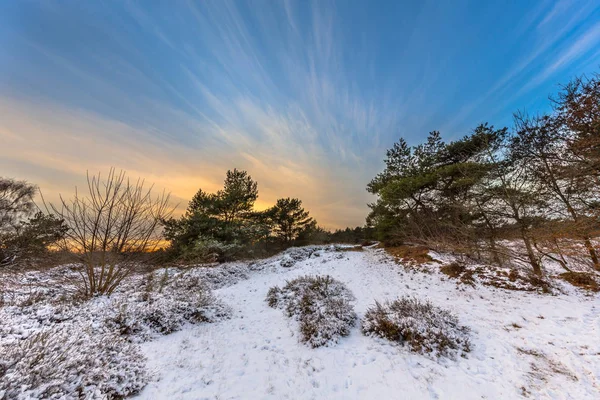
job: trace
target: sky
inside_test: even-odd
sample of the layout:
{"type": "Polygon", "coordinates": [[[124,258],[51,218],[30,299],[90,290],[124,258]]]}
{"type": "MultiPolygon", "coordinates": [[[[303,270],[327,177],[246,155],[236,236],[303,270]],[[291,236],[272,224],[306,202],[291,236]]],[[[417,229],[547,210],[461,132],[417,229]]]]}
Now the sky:
{"type": "Polygon", "coordinates": [[[157,190],[168,190],[181,211],[197,190],[216,191],[221,187],[227,169],[246,169],[259,184],[257,208],[264,209],[282,197],[298,197],[322,226],[329,228],[363,225],[372,198],[364,188],[383,167],[384,151],[401,137],[416,145],[432,130],[439,130],[446,141],[460,138],[484,121],[496,126],[510,126],[515,110],[536,113],[549,111],[548,96],[575,76],[600,70],[600,4],[597,0],[551,1],[350,1],[251,0],[239,1],[56,1],[0,0],[0,176],[23,179],[37,184],[50,201],[84,186],[86,171],[107,173],[111,166],[154,183],[157,190]]]}

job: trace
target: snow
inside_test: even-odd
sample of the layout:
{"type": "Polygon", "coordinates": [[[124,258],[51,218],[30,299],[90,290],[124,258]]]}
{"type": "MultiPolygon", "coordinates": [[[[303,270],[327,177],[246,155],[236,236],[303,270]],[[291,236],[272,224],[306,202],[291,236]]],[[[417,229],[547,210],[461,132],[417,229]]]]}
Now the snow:
{"type": "Polygon", "coordinates": [[[439,273],[428,274],[403,268],[381,250],[349,251],[330,249],[311,253],[304,257],[297,257],[298,249],[273,259],[255,263],[242,274],[240,263],[231,266],[235,278],[213,291],[214,295],[232,310],[231,318],[210,324],[186,325],[178,332],[141,344],[152,379],[137,397],[141,399],[373,399],[377,398],[442,399],[488,399],[507,398],[600,399],[600,305],[598,298],[564,285],[553,295],[458,284],[439,273]],[[285,285],[287,281],[303,275],[331,275],[346,285],[357,299],[354,304],[359,320],[375,301],[391,301],[404,294],[430,300],[433,304],[450,310],[458,316],[460,323],[471,329],[471,351],[465,359],[434,358],[410,352],[408,348],[362,334],[358,325],[335,345],[313,349],[299,341],[297,321],[287,318],[281,310],[270,308],[265,300],[269,287],[285,285]]]}
{"type": "Polygon", "coordinates": [[[275,286],[268,290],[267,301],[270,307],[277,308],[284,310],[288,317],[297,319],[300,330],[301,340],[313,347],[317,347],[335,344],[342,337],[347,336],[356,322],[356,315],[352,304],[355,299],[351,292],[340,282],[328,276],[312,276],[308,275],[290,281],[282,288],[275,286]]]}

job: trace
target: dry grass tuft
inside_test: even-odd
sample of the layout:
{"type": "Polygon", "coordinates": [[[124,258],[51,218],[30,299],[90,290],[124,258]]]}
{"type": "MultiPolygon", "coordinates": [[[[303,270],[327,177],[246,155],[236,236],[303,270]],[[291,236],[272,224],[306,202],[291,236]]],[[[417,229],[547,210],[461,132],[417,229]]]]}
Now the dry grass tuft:
{"type": "Polygon", "coordinates": [[[600,291],[600,287],[597,281],[593,278],[592,274],[584,272],[567,272],[559,275],[560,278],[568,282],[574,286],[587,290],[596,292],[600,291]]]}
{"type": "Polygon", "coordinates": [[[455,278],[456,279],[460,277],[466,270],[466,267],[462,264],[455,262],[441,266],[440,271],[451,278],[455,278]]]}
{"type": "Polygon", "coordinates": [[[399,245],[401,246],[385,247],[386,252],[398,259],[404,262],[421,264],[430,262],[434,261],[432,257],[429,256],[429,250],[427,247],[423,246],[399,245]]]}
{"type": "Polygon", "coordinates": [[[474,285],[475,281],[474,276],[475,271],[466,267],[463,263],[454,262],[449,264],[443,265],[440,269],[440,271],[449,277],[455,279],[457,279],[464,284],[474,285]]]}

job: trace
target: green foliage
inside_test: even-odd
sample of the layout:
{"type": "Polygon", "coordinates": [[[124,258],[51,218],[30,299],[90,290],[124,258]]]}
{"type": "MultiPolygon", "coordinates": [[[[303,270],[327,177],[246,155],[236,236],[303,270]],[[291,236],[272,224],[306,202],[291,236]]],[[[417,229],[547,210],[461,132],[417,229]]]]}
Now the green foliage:
{"type": "Polygon", "coordinates": [[[171,242],[171,249],[176,256],[187,262],[222,261],[268,253],[271,244],[276,246],[311,242],[319,235],[323,236],[324,231],[317,228],[316,223],[302,207],[300,199],[279,199],[275,206],[265,211],[255,211],[253,207],[258,195],[257,185],[247,172],[235,170],[227,172],[223,189],[211,194],[200,189],[190,202],[185,214],[180,218],[163,221],[165,238],[171,242]]]}
{"type": "Polygon", "coordinates": [[[343,229],[338,229],[333,232],[329,235],[329,241],[332,243],[342,243],[357,244],[366,243],[370,241],[374,237],[373,232],[373,228],[367,227],[359,227],[351,228],[350,227],[343,229]]]}
{"type": "Polygon", "coordinates": [[[516,114],[514,133],[509,134],[507,128],[497,129],[486,124],[479,125],[471,134],[450,143],[444,143],[437,131],[431,132],[425,143],[410,147],[402,138],[387,151],[384,170],[368,184],[367,190],[377,196],[367,220],[377,238],[386,242],[410,241],[445,247],[479,258],[482,253],[490,254],[494,263],[501,264],[498,241],[503,237],[522,239],[522,251],[514,257],[528,260],[536,275],[542,275],[540,257],[562,258],[562,254],[552,255],[560,250],[559,241],[567,237],[581,239],[594,267],[600,271],[600,259],[591,239],[596,236],[600,213],[598,205],[600,174],[600,76],[595,74],[592,78],[579,78],[564,87],[555,101],[554,114],[532,117],[516,114]],[[543,239],[547,244],[539,246],[543,239]]]}
{"type": "Polygon", "coordinates": [[[316,227],[316,222],[309,216],[309,212],[303,209],[301,200],[294,198],[277,199],[276,205],[265,212],[270,218],[273,228],[273,232],[276,237],[285,242],[288,243],[296,239],[303,234],[308,234],[308,232],[316,227]]]}
{"type": "Polygon", "coordinates": [[[219,216],[227,222],[245,218],[245,214],[251,212],[258,195],[258,191],[257,184],[246,171],[239,171],[236,169],[227,172],[223,190],[216,194],[216,204],[219,216]]]}
{"type": "Polygon", "coordinates": [[[0,233],[9,232],[25,218],[31,215],[35,207],[33,199],[37,191],[36,186],[23,181],[19,181],[12,179],[0,177],[0,233]]]}
{"type": "Polygon", "coordinates": [[[31,218],[24,222],[20,223],[13,233],[3,235],[0,250],[4,259],[10,258],[24,260],[43,256],[51,246],[64,238],[69,228],[63,222],[52,215],[48,215],[38,212],[31,218]]]}
{"type": "Polygon", "coordinates": [[[12,179],[0,178],[0,265],[17,264],[25,263],[44,256],[52,245],[64,238],[68,230],[64,222],[53,215],[46,215],[41,212],[32,213],[37,208],[33,200],[38,188],[24,181],[17,181],[12,179]]]}
{"type": "Polygon", "coordinates": [[[505,131],[482,125],[471,135],[447,144],[442,141],[439,132],[430,133],[426,143],[410,148],[402,138],[387,154],[386,169],[368,185],[368,191],[379,196],[377,202],[370,205],[372,210],[368,218],[368,224],[374,226],[380,239],[388,238],[393,235],[409,238],[433,239],[442,235],[454,235],[461,240],[472,233],[462,229],[464,224],[477,218],[477,214],[467,207],[472,189],[483,181],[493,170],[494,164],[486,159],[485,155],[503,136],[505,131]]]}

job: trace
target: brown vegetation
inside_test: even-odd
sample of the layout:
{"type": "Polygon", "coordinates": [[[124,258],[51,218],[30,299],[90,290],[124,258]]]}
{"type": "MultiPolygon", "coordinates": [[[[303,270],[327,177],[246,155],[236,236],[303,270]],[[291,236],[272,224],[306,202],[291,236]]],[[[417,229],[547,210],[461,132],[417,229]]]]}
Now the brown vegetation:
{"type": "Polygon", "coordinates": [[[453,279],[458,279],[462,283],[472,285],[474,284],[474,275],[476,270],[471,269],[467,268],[463,263],[454,262],[449,264],[443,265],[440,269],[441,272],[453,279]]]}
{"type": "Polygon", "coordinates": [[[559,275],[560,278],[568,282],[574,286],[587,290],[596,292],[600,290],[600,286],[594,278],[591,273],[579,272],[566,272],[559,275]]]}
{"type": "Polygon", "coordinates": [[[428,255],[429,251],[428,247],[423,246],[403,245],[391,247],[385,247],[385,251],[396,258],[404,262],[421,264],[430,262],[434,261],[432,257],[428,255]]]}
{"type": "Polygon", "coordinates": [[[368,309],[362,322],[362,331],[366,334],[379,336],[386,339],[403,344],[407,344],[410,350],[419,353],[432,353],[436,355],[451,356],[457,351],[463,354],[470,351],[469,328],[460,325],[457,317],[449,311],[435,306],[430,302],[408,297],[403,297],[394,301],[383,304],[376,302],[374,306],[368,309]]]}
{"type": "Polygon", "coordinates": [[[49,208],[69,227],[64,239],[58,243],[62,250],[73,255],[74,259],[84,266],[81,275],[82,290],[86,296],[102,294],[111,294],[136,265],[148,259],[150,253],[156,251],[161,240],[160,221],[170,216],[173,210],[169,205],[170,197],[164,192],[156,198],[152,197],[152,187],[146,188],[144,180],[130,181],[124,172],[116,173],[112,168],[104,181],[100,175],[92,176],[88,174],[86,195],[81,195],[77,192],[69,201],[62,197],[59,205],[50,204],[49,208]]]}

